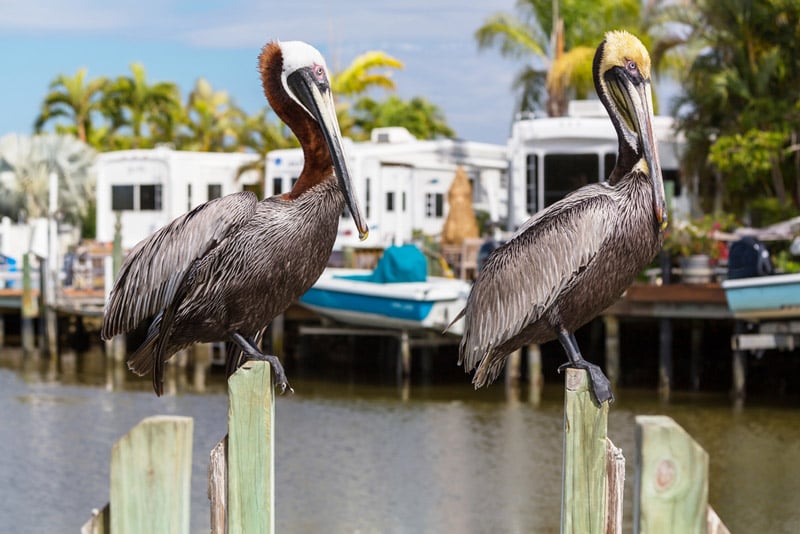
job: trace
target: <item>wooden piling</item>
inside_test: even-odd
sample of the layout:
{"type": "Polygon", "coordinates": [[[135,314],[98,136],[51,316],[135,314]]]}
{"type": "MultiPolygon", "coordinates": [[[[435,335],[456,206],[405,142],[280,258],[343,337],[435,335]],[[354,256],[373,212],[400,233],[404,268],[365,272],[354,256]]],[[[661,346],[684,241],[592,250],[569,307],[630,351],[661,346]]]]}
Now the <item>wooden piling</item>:
{"type": "Polygon", "coordinates": [[[539,406],[541,402],[542,390],[544,382],[542,371],[541,351],[539,344],[532,344],[527,346],[528,370],[529,394],[529,402],[535,406],[539,406]]]}
{"type": "Polygon", "coordinates": [[[636,460],[634,500],[634,533],[705,533],[707,528],[708,490],[708,454],[684,429],[667,416],[636,416],[636,460]]]}
{"type": "Polygon", "coordinates": [[[671,319],[662,317],[659,321],[659,383],[658,388],[659,398],[666,403],[670,400],[673,369],[672,358],[672,349],[673,331],[671,319]]]}
{"type": "Polygon", "coordinates": [[[193,420],[187,417],[171,416],[154,416],[143,420],[112,447],[110,490],[111,531],[118,534],[149,532],[154,533],[188,533],[190,526],[190,482],[192,462],[192,442],[193,420]]]}
{"type": "Polygon", "coordinates": [[[619,317],[612,315],[604,315],[603,318],[605,329],[606,368],[606,374],[611,384],[612,390],[616,391],[619,380],[620,372],[620,356],[619,317]]]}
{"type": "Polygon", "coordinates": [[[210,502],[210,528],[211,534],[225,534],[226,530],[227,486],[227,435],[211,450],[208,472],[208,495],[210,502]]]}
{"type": "Polygon", "coordinates": [[[625,459],[622,453],[622,450],[618,448],[607,437],[606,460],[606,471],[608,483],[607,502],[607,520],[605,534],[622,534],[623,501],[625,474],[625,459]]]}
{"type": "Polygon", "coordinates": [[[606,471],[608,402],[598,408],[591,397],[588,373],[584,370],[567,368],[565,376],[565,393],[561,520],[561,534],[580,534],[605,532],[607,508],[607,478],[606,471]]]}
{"type": "Polygon", "coordinates": [[[271,377],[271,368],[267,362],[249,361],[229,378],[229,403],[227,457],[227,530],[228,534],[249,533],[274,533],[274,389],[271,377]]]}
{"type": "Polygon", "coordinates": [[[34,328],[34,318],[38,315],[37,302],[34,297],[30,259],[30,253],[24,253],[23,258],[22,297],[21,306],[21,328],[22,348],[25,353],[29,353],[35,350],[36,346],[34,328]]]}

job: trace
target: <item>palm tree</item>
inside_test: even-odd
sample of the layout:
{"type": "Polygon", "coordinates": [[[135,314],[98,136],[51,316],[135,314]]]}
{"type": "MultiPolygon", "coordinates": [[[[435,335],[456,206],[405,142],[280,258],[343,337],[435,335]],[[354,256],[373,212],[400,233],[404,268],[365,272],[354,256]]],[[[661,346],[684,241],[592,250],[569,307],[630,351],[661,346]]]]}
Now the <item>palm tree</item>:
{"type": "Polygon", "coordinates": [[[108,85],[104,95],[104,109],[112,124],[111,133],[115,133],[118,128],[130,127],[130,146],[136,148],[161,142],[173,141],[170,135],[174,134],[175,126],[180,119],[181,107],[177,86],[171,82],[160,82],[153,84],[147,83],[144,65],[137,63],[130,64],[131,76],[121,76],[108,85]]]}
{"type": "Polygon", "coordinates": [[[179,144],[181,148],[192,150],[207,151],[229,151],[237,148],[235,143],[237,132],[241,133],[241,123],[245,120],[246,114],[233,103],[227,91],[216,91],[205,78],[199,78],[196,83],[195,87],[189,95],[185,110],[186,116],[185,126],[189,134],[179,135],[179,144]]]}
{"type": "Polygon", "coordinates": [[[373,128],[392,126],[401,126],[406,128],[419,139],[430,139],[440,137],[455,138],[455,133],[447,124],[441,109],[421,97],[414,97],[409,101],[405,101],[394,95],[384,100],[379,102],[367,97],[360,99],[354,106],[355,125],[366,137],[373,128]]]}
{"type": "Polygon", "coordinates": [[[403,69],[405,64],[382,51],[370,51],[356,57],[345,69],[336,73],[332,76],[331,85],[333,93],[340,97],[352,97],[360,95],[373,88],[378,87],[393,91],[396,87],[391,77],[392,72],[388,70],[375,74],[374,69],[403,69]]]}
{"type": "Polygon", "coordinates": [[[800,6],[795,2],[753,2],[746,0],[699,0],[678,13],[684,26],[690,29],[688,48],[696,53],[683,81],[684,95],[675,108],[679,129],[686,137],[685,165],[697,175],[697,181],[691,185],[694,193],[703,200],[703,209],[722,208],[746,214],[752,224],[767,224],[795,213],[800,205],[800,155],[795,149],[800,138],[800,6]]]}
{"type": "Polygon", "coordinates": [[[58,174],[59,191],[58,196],[59,215],[65,220],[76,223],[85,217],[94,198],[95,190],[90,171],[94,161],[95,151],[86,144],[72,135],[44,134],[31,137],[14,134],[10,134],[0,138],[0,171],[10,171],[14,178],[10,186],[4,186],[0,210],[6,215],[16,218],[22,214],[29,218],[48,217],[48,201],[49,175],[53,172],[58,174]]]}
{"type": "Polygon", "coordinates": [[[665,14],[670,3],[662,0],[597,0],[518,0],[516,14],[498,13],[490,16],[475,34],[480,49],[497,47],[503,56],[528,61],[514,80],[514,89],[520,91],[518,111],[529,111],[545,107],[550,115],[562,115],[566,110],[568,93],[572,91],[574,97],[583,98],[592,91],[591,63],[595,48],[608,29],[626,29],[638,35],[651,52],[655,71],[681,64],[670,58],[671,49],[684,42],[665,14]]]}
{"type": "Polygon", "coordinates": [[[251,163],[242,165],[237,171],[237,177],[241,177],[245,172],[256,171],[262,176],[261,184],[266,175],[266,154],[272,150],[298,147],[299,143],[287,126],[279,118],[271,119],[271,111],[267,108],[263,108],[259,113],[245,117],[243,121],[239,122],[235,128],[237,141],[240,150],[251,150],[260,156],[251,163]]]}
{"type": "Polygon", "coordinates": [[[92,114],[101,110],[103,92],[108,82],[107,78],[103,77],[87,80],[87,69],[81,67],[73,77],[62,74],[57,76],[49,85],[49,92],[45,97],[40,114],[35,120],[34,129],[37,133],[41,132],[45,124],[61,117],[68,117],[70,125],[58,125],[57,130],[64,133],[73,133],[81,141],[85,143],[90,140],[92,132],[92,114]]]}
{"type": "Polygon", "coordinates": [[[374,88],[382,88],[390,92],[397,88],[391,77],[392,71],[388,69],[403,69],[405,64],[382,51],[370,51],[358,56],[344,69],[332,75],[332,88],[334,95],[341,99],[336,104],[338,122],[343,135],[353,137],[359,137],[359,133],[355,130],[356,124],[351,112],[354,100],[365,93],[374,88]],[[380,72],[375,73],[376,69],[387,69],[380,72]]]}

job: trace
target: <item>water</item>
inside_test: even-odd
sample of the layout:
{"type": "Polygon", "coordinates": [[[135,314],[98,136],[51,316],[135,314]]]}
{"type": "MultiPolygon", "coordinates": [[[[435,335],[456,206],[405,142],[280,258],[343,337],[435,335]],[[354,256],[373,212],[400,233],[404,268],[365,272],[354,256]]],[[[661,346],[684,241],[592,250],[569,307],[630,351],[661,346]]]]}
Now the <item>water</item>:
{"type": "MultiPolygon", "coordinates": [[[[546,387],[539,407],[497,386],[475,393],[465,379],[438,385],[412,384],[409,390],[398,389],[391,380],[296,371],[290,378],[297,394],[278,398],[276,408],[276,524],[278,532],[544,532],[559,532],[563,392],[558,384],[546,387]]],[[[150,381],[133,381],[129,375],[105,374],[102,359],[88,359],[77,365],[63,362],[56,382],[46,365],[37,365],[7,352],[0,354],[0,515],[4,532],[74,532],[108,499],[110,454],[113,443],[140,420],[154,414],[186,415],[195,418],[192,488],[192,532],[208,532],[206,484],[207,454],[225,433],[227,402],[222,385],[214,380],[205,394],[182,393],[157,399],[148,388],[150,381]],[[124,381],[128,389],[109,391],[105,385],[124,381]]],[[[724,395],[680,395],[669,405],[658,404],[654,391],[622,390],[609,416],[609,435],[627,459],[625,532],[631,531],[635,414],[669,414],[710,453],[710,502],[733,532],[797,532],[800,516],[800,406],[761,405],[734,411],[724,395]]]]}

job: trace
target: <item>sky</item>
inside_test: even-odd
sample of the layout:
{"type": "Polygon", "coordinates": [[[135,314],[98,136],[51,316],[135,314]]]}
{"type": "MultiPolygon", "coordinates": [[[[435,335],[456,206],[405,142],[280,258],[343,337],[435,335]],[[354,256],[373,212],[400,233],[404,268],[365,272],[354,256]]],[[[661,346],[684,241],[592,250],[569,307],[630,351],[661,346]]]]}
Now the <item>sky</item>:
{"type": "Polygon", "coordinates": [[[89,78],[129,75],[131,62],[143,63],[149,83],[168,80],[178,84],[183,100],[200,76],[209,80],[215,90],[227,90],[238,105],[252,115],[266,105],[255,66],[260,49],[268,40],[305,40],[320,50],[333,72],[348,65],[357,55],[372,50],[381,50],[404,62],[406,68],[393,74],[399,96],[405,99],[420,95],[439,107],[459,137],[466,140],[504,144],[509,134],[515,98],[510,85],[521,64],[501,57],[496,50],[479,51],[473,34],[488,16],[499,11],[513,12],[514,0],[482,0],[474,3],[461,0],[408,0],[388,2],[381,0],[149,0],[127,1],[89,0],[0,0],[0,136],[10,133],[30,134],[50,82],[59,74],[74,75],[80,67],[87,67],[89,78]]]}

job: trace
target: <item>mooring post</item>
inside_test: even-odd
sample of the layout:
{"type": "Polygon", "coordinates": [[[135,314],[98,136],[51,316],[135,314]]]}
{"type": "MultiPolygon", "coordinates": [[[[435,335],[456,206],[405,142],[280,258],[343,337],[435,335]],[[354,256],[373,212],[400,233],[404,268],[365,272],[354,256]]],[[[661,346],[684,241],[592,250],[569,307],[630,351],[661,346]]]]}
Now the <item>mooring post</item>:
{"type": "Polygon", "coordinates": [[[227,456],[227,534],[249,533],[274,533],[274,390],[269,362],[249,361],[229,378],[229,402],[227,456]]]}
{"type": "Polygon", "coordinates": [[[543,381],[541,354],[540,346],[537,344],[532,344],[527,346],[528,364],[529,396],[530,403],[535,406],[539,406],[541,402],[542,391],[544,380],[543,381]]]}
{"type": "Polygon", "coordinates": [[[603,403],[599,408],[595,404],[591,396],[587,370],[567,368],[565,378],[564,436],[562,478],[561,534],[603,533],[606,529],[607,501],[607,432],[608,402],[603,403]]]}
{"type": "Polygon", "coordinates": [[[673,332],[671,319],[662,317],[659,321],[659,382],[658,389],[660,401],[668,402],[670,399],[673,368],[672,361],[672,346],[673,332]]]}
{"type": "Polygon", "coordinates": [[[634,533],[662,532],[667,533],[705,533],[708,513],[708,454],[685,430],[668,416],[636,416],[636,459],[634,501],[634,533]]]}
{"type": "Polygon", "coordinates": [[[23,254],[22,300],[21,305],[21,333],[23,350],[26,354],[35,351],[34,319],[38,313],[36,300],[33,294],[32,277],[30,259],[30,251],[23,254]]]}
{"type": "Polygon", "coordinates": [[[611,384],[612,390],[616,391],[619,380],[620,372],[620,348],[619,325],[619,318],[614,315],[604,315],[603,320],[605,328],[606,369],[607,376],[611,384]]]}
{"type": "Polygon", "coordinates": [[[111,532],[123,534],[128,533],[157,532],[186,533],[190,532],[190,481],[191,477],[193,420],[189,417],[171,416],[154,416],[143,420],[113,446],[111,463],[110,492],[111,532]]]}
{"type": "MultiPolygon", "coordinates": [[[[743,406],[746,394],[746,379],[747,357],[747,352],[734,347],[732,353],[732,395],[735,406],[739,407],[743,406]]],[[[734,324],[734,335],[737,336],[747,331],[747,326],[746,321],[736,320],[734,324]]]]}

